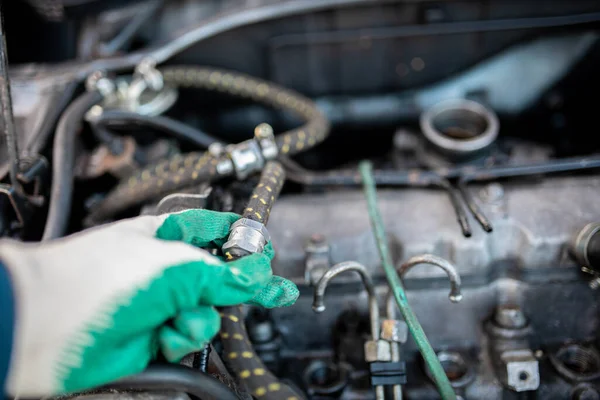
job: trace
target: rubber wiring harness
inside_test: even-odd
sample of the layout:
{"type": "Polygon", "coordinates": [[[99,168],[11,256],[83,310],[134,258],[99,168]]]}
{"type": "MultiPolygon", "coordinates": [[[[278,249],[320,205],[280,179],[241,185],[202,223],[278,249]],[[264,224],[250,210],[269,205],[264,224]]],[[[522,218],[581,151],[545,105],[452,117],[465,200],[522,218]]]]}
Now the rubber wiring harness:
{"type": "MultiPolygon", "coordinates": [[[[313,147],[324,140],[329,132],[329,123],[311,100],[295,92],[263,80],[235,72],[201,67],[168,67],[161,70],[165,82],[174,86],[212,90],[254,100],[263,104],[295,113],[307,122],[304,125],[277,135],[276,142],[280,155],[293,155],[313,147]]],[[[183,155],[178,155],[157,164],[146,167],[116,186],[90,214],[86,220],[86,225],[93,225],[109,219],[116,214],[130,207],[179,189],[199,183],[213,181],[227,175],[218,175],[216,167],[220,159],[207,152],[193,152],[183,155]]]]}

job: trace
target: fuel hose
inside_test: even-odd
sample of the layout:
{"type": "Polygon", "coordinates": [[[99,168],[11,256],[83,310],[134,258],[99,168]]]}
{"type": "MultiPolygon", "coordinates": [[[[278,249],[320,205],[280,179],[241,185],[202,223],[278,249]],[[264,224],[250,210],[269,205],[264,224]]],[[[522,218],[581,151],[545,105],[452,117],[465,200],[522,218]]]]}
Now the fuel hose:
{"type": "MultiPolygon", "coordinates": [[[[310,149],[325,139],[329,132],[329,123],[311,100],[295,92],[266,81],[236,72],[202,67],[168,67],[161,70],[165,83],[182,88],[194,88],[219,92],[242,98],[253,100],[268,106],[294,113],[306,122],[301,126],[275,136],[278,149],[280,155],[292,155],[310,149]]],[[[101,222],[128,208],[178,189],[204,182],[210,182],[228,175],[224,174],[217,174],[216,167],[219,160],[207,152],[193,152],[182,155],[177,155],[160,163],[146,167],[119,184],[110,192],[96,208],[92,209],[86,221],[87,225],[101,222]]]]}
{"type": "MultiPolygon", "coordinates": [[[[255,398],[267,400],[300,400],[301,396],[288,386],[280,382],[266,367],[254,351],[244,324],[244,316],[240,307],[227,307],[220,310],[221,318],[221,325],[220,336],[224,350],[223,358],[229,369],[255,398]]],[[[267,163],[261,175],[259,183],[253,192],[246,208],[243,213],[243,217],[259,222],[266,225],[271,209],[281,190],[285,177],[284,170],[279,162],[273,161],[267,163]]],[[[225,255],[231,260],[238,258],[239,254],[225,255]]]]}

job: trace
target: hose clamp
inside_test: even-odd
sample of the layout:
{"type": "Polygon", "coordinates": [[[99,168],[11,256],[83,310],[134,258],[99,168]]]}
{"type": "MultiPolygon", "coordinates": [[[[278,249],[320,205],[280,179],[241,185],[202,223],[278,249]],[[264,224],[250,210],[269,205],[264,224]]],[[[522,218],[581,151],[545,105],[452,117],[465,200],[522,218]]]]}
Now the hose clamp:
{"type": "Polygon", "coordinates": [[[246,218],[242,218],[231,225],[228,241],[223,245],[222,250],[225,253],[233,251],[240,251],[250,253],[262,253],[266,244],[270,241],[270,235],[263,223],[246,218]]]}
{"type": "Polygon", "coordinates": [[[254,137],[238,144],[229,146],[225,149],[233,165],[234,170],[238,179],[242,180],[246,178],[251,174],[255,172],[261,171],[267,161],[277,158],[278,150],[272,127],[265,123],[259,125],[255,128],[254,137]]]}
{"type": "Polygon", "coordinates": [[[89,91],[98,90],[104,98],[100,106],[104,109],[115,109],[128,111],[151,116],[160,115],[169,109],[177,101],[178,94],[176,89],[164,83],[162,73],[157,69],[154,60],[148,58],[141,61],[136,67],[133,75],[110,78],[102,71],[97,71],[88,76],[85,87],[89,91]]]}

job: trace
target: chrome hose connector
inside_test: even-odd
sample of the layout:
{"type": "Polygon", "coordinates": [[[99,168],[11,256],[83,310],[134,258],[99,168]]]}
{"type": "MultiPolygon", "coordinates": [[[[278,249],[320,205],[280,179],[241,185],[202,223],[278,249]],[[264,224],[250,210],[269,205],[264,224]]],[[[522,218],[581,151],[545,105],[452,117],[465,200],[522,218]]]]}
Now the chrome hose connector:
{"type": "Polygon", "coordinates": [[[223,245],[222,249],[223,253],[235,251],[241,251],[249,253],[262,253],[266,245],[270,240],[270,235],[264,224],[247,218],[242,218],[231,225],[228,241],[223,245]]]}

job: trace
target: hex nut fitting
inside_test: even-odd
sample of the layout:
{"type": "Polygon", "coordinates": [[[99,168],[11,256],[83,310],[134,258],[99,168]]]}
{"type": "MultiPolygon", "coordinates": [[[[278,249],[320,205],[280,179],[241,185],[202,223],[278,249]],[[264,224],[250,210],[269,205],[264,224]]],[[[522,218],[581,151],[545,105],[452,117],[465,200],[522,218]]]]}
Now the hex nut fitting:
{"type": "Polygon", "coordinates": [[[386,319],[382,321],[381,328],[381,338],[387,341],[395,343],[406,343],[408,336],[408,328],[406,322],[400,320],[386,319]]]}
{"type": "Polygon", "coordinates": [[[499,356],[506,369],[506,383],[508,387],[514,391],[519,392],[537,390],[540,384],[539,363],[530,349],[522,350],[506,350],[499,356]]]}
{"type": "Polygon", "coordinates": [[[383,340],[367,340],[364,345],[365,355],[365,360],[370,363],[373,362],[390,362],[392,359],[390,342],[383,340]]]}
{"type": "Polygon", "coordinates": [[[247,218],[242,218],[232,224],[228,240],[222,247],[223,252],[238,250],[251,253],[262,253],[266,244],[270,241],[270,236],[264,224],[247,218]]]}

